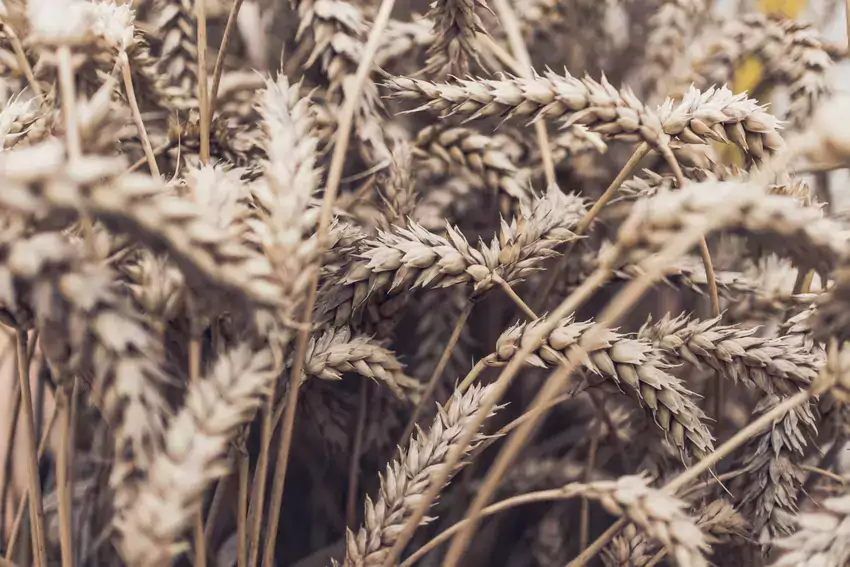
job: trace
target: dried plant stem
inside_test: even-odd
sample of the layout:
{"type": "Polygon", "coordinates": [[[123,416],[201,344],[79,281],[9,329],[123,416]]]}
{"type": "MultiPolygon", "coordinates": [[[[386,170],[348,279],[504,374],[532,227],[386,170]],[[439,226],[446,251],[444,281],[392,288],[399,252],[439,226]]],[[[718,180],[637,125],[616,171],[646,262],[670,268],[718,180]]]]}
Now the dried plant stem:
{"type": "Polygon", "coordinates": [[[34,96],[41,99],[44,94],[34,75],[32,68],[29,63],[19,37],[12,27],[7,22],[4,26],[14,52],[17,61],[25,77],[30,88],[33,92],[34,96]]]}
{"type": "MultiPolygon", "coordinates": [[[[583,550],[587,547],[589,538],[589,521],[590,503],[588,498],[582,497],[580,503],[580,520],[579,549],[583,550]]],[[[599,443],[599,436],[594,434],[590,444],[584,475],[584,482],[588,483],[592,480],[592,476],[595,466],[596,456],[599,443]]]]}
{"type": "MultiPolygon", "coordinates": [[[[569,499],[575,496],[571,494],[565,494],[562,489],[550,489],[526,493],[505,499],[487,507],[482,512],[482,516],[486,517],[519,506],[535,503],[569,499]]],[[[405,561],[401,563],[399,567],[409,567],[413,565],[429,552],[447,540],[465,526],[468,520],[461,520],[440,533],[414,552],[405,561]]]]}
{"type": "MultiPolygon", "coordinates": [[[[712,308],[712,315],[715,317],[720,315],[719,297],[715,273],[713,268],[713,264],[708,246],[704,236],[699,243],[701,257],[705,268],[707,284],[712,308]]],[[[662,154],[675,176],[677,185],[680,189],[684,187],[685,182],[683,173],[677,159],[668,145],[664,145],[660,147],[662,154]]]]}
{"type": "Polygon", "coordinates": [[[71,500],[68,491],[71,486],[68,477],[69,468],[68,461],[70,446],[72,423],[72,410],[68,393],[67,385],[59,388],[59,397],[57,401],[58,411],[62,413],[62,423],[60,441],[60,446],[56,462],[56,483],[57,483],[60,544],[62,567],[73,567],[71,512],[70,508],[71,500]]]}
{"type": "Polygon", "coordinates": [[[213,117],[218,92],[223,71],[224,60],[231,35],[239,13],[243,0],[234,0],[229,13],[228,18],[214,67],[212,85],[209,103],[210,107],[208,116],[213,117]]]}
{"type": "Polygon", "coordinates": [[[628,523],[628,519],[622,516],[604,532],[588,547],[577,557],[568,563],[565,567],[583,567],[611,541],[628,523]]]}
{"type": "Polygon", "coordinates": [[[247,524],[248,502],[248,483],[250,468],[250,456],[245,447],[240,447],[238,462],[239,488],[238,496],[237,517],[237,567],[247,567],[247,524]]]}
{"type": "Polygon", "coordinates": [[[21,329],[16,329],[16,352],[21,393],[22,423],[22,430],[24,441],[28,453],[27,457],[29,488],[31,496],[29,503],[34,561],[35,565],[42,567],[47,566],[46,543],[44,536],[44,516],[36,442],[34,436],[34,419],[29,372],[29,363],[27,355],[27,332],[21,329]]]}
{"type": "MultiPolygon", "coordinates": [[[[189,345],[189,384],[196,385],[200,379],[201,349],[201,333],[196,314],[190,300],[191,323],[191,335],[189,345]]],[[[195,567],[206,567],[206,549],[204,531],[203,506],[201,506],[197,513],[195,518],[194,529],[195,550],[194,563],[195,567]]],[[[201,4],[205,0],[200,0],[197,4],[201,4]]]]}
{"type": "MultiPolygon", "coordinates": [[[[498,403],[511,384],[513,379],[524,364],[525,359],[539,344],[539,340],[528,342],[508,364],[497,379],[494,389],[482,405],[480,416],[471,424],[469,431],[459,440],[458,444],[446,458],[446,462],[421,500],[418,507],[405,524],[384,561],[383,566],[390,567],[400,554],[424,517],[432,502],[437,496],[475,434],[481,426],[486,417],[498,403]]],[[[553,313],[549,322],[541,326],[540,337],[551,331],[559,319],[575,311],[600,286],[609,278],[609,271],[606,267],[597,270],[586,279],[553,313]]],[[[468,376],[459,387],[462,393],[465,383],[467,388],[471,380],[468,376]]]]}
{"type": "Polygon", "coordinates": [[[492,280],[500,286],[505,293],[524,313],[531,321],[539,319],[535,313],[503,278],[497,274],[494,274],[492,280]]]}
{"type": "Polygon", "coordinates": [[[269,455],[275,425],[272,420],[272,405],[274,397],[270,395],[263,404],[260,439],[260,452],[254,474],[254,479],[251,494],[251,504],[248,510],[248,516],[246,520],[248,529],[247,565],[252,567],[257,564],[259,553],[259,545],[266,489],[269,455]]]}
{"type": "Polygon", "coordinates": [[[72,160],[79,158],[82,154],[80,143],[79,126],[77,120],[76,104],[74,84],[74,75],[71,58],[71,49],[66,45],[60,45],[56,51],[58,64],[63,115],[65,119],[66,141],[69,155],[72,160]]]}
{"type": "Polygon", "coordinates": [[[208,164],[210,157],[210,131],[211,125],[210,106],[208,98],[208,88],[206,62],[207,50],[207,31],[206,0],[196,0],[195,5],[197,24],[197,38],[198,100],[200,120],[200,159],[202,164],[208,164]]]}
{"type": "Polygon", "coordinates": [[[356,529],[357,512],[360,463],[366,419],[369,381],[362,378],[360,382],[357,419],[352,447],[348,481],[346,513],[346,528],[356,529]]]}
{"type": "Polygon", "coordinates": [[[477,380],[483,370],[489,366],[490,360],[495,358],[495,356],[491,354],[483,358],[476,363],[469,373],[464,378],[457,388],[458,392],[462,394],[477,380]]]}
{"type": "MultiPolygon", "coordinates": [[[[371,70],[373,60],[378,49],[382,34],[388,23],[395,0],[382,0],[371,29],[356,72],[352,87],[348,90],[338,124],[316,234],[317,261],[320,262],[327,248],[327,238],[333,215],[333,208],[341,179],[355,113],[358,108],[358,100],[371,70]]],[[[311,272],[303,312],[304,325],[299,331],[282,427],[281,439],[277,458],[269,512],[268,535],[263,558],[263,567],[272,567],[281,505],[295,418],[300,380],[304,365],[310,330],[313,310],[315,306],[318,288],[319,270],[315,269],[311,272]]]]}
{"type": "MultiPolygon", "coordinates": [[[[531,79],[532,75],[532,63],[529,53],[522,36],[517,17],[508,0],[494,0],[493,5],[501,25],[505,32],[511,49],[518,62],[520,76],[531,79]]],[[[556,183],[554,164],[546,126],[544,121],[539,121],[534,125],[546,180],[548,186],[556,183]]]]}
{"type": "Polygon", "coordinates": [[[156,178],[160,178],[160,172],[156,160],[141,114],[138,104],[133,84],[130,63],[126,53],[122,51],[121,56],[121,63],[123,79],[131,111],[151,173],[156,178]]]}
{"type": "MultiPolygon", "coordinates": [[[[453,351],[459,339],[474,306],[474,302],[470,301],[464,307],[459,316],[448,341],[419,401],[414,408],[409,421],[397,445],[401,447],[405,447],[412,434],[419,417],[423,408],[429,404],[437,385],[443,374],[453,351]]],[[[482,365],[481,370],[487,366],[482,365]]],[[[466,390],[462,388],[461,393],[466,390]]]]}
{"type": "MultiPolygon", "coordinates": [[[[172,143],[170,141],[166,141],[166,142],[157,147],[152,150],[152,153],[155,157],[170,149],[172,147],[172,143]]],[[[133,172],[139,169],[143,165],[148,162],[148,156],[141,158],[130,166],[127,170],[127,174],[133,172]]]]}
{"type": "MultiPolygon", "coordinates": [[[[587,340],[592,342],[597,334],[614,323],[634,305],[662,274],[663,267],[683,255],[703,237],[702,228],[683,233],[678,240],[670,243],[646,266],[642,275],[628,284],[607,306],[600,315],[595,326],[587,331],[587,340]]],[[[467,510],[466,517],[475,518],[486,505],[513,460],[525,445],[538,423],[548,412],[541,412],[533,418],[522,424],[507,440],[489,471],[474,500],[467,510]]],[[[570,375],[579,365],[584,351],[579,348],[572,351],[566,362],[550,375],[527,411],[532,412],[543,406],[563,388],[570,375]]],[[[455,538],[443,563],[444,567],[453,567],[458,564],[475,530],[477,522],[473,520],[455,538]]],[[[603,274],[595,276],[600,284],[607,280],[609,270],[603,267],[596,271],[603,274]]],[[[568,297],[551,316],[562,317],[565,305],[571,303],[568,297]]],[[[527,345],[518,353],[519,365],[527,355],[524,351],[531,345],[527,345]]],[[[587,282],[595,279],[592,275],[574,293],[586,288],[587,282]]],[[[507,372],[517,359],[513,359],[503,374],[507,372]]],[[[552,332],[544,327],[540,333],[552,332]]]]}
{"type": "MultiPolygon", "coordinates": [[[[11,558],[14,554],[18,536],[23,519],[24,511],[28,502],[29,490],[27,487],[22,495],[17,508],[6,549],[6,559],[11,558]]],[[[58,408],[55,406],[47,426],[42,433],[38,449],[38,459],[41,460],[46,450],[48,441],[59,415],[58,408]]]]}
{"type": "MultiPolygon", "coordinates": [[[[205,544],[209,547],[212,543],[212,538],[214,534],[215,527],[225,496],[228,482],[233,475],[229,475],[222,478],[217,482],[204,527],[204,538],[205,544]]],[[[237,460],[233,453],[228,463],[230,468],[236,465],[237,460]]]]}
{"type": "Polygon", "coordinates": [[[4,424],[5,442],[4,446],[8,448],[6,454],[3,465],[3,486],[0,492],[0,518],[2,525],[1,535],[6,533],[5,527],[6,502],[11,484],[10,475],[11,477],[13,447],[15,440],[20,410],[21,401],[20,390],[20,382],[15,380],[10,396],[12,404],[8,416],[8,421],[4,424]]]}
{"type": "MultiPolygon", "coordinates": [[[[648,143],[644,142],[637,147],[632,155],[602,195],[594,204],[577,226],[574,232],[578,236],[582,236],[602,210],[613,198],[621,186],[628,178],[637,165],[651,151],[651,147],[648,143]]],[[[578,240],[570,242],[565,253],[560,257],[550,273],[543,287],[533,308],[535,311],[539,311],[545,304],[547,298],[565,267],[571,253],[578,240]]]]}

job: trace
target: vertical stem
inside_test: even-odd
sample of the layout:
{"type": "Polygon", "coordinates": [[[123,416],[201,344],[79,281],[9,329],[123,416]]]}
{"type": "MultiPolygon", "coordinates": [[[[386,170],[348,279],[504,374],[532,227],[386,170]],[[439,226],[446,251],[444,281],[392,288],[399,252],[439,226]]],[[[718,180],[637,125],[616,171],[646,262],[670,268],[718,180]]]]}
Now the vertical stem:
{"type": "Polygon", "coordinates": [[[136,126],[151,173],[156,178],[160,178],[160,173],[156,159],[141,114],[136,97],[134,88],[129,60],[125,52],[121,52],[121,64],[124,83],[132,115],[136,126]]]}
{"type": "Polygon", "coordinates": [[[76,106],[73,69],[72,70],[71,52],[68,46],[63,45],[57,48],[57,53],[61,93],[62,109],[65,122],[66,134],[66,140],[69,156],[73,159],[80,157],[82,153],[80,142],[79,127],[76,117],[76,106]]]}
{"type": "Polygon", "coordinates": [[[212,87],[209,106],[210,104],[209,117],[213,116],[221,78],[222,77],[224,60],[231,35],[239,13],[243,0],[234,0],[230,11],[228,17],[222,40],[215,63],[213,75],[212,87]]]}
{"type": "MultiPolygon", "coordinates": [[[[28,502],[29,491],[27,487],[20,499],[10,534],[9,540],[7,546],[5,559],[10,559],[14,553],[24,514],[24,509],[28,502]]],[[[58,408],[54,407],[49,423],[43,432],[39,444],[37,456],[40,462],[45,452],[49,436],[58,418],[58,408]]]]}
{"type": "Polygon", "coordinates": [[[18,422],[21,402],[20,389],[20,382],[15,379],[10,398],[11,404],[8,415],[8,421],[4,424],[6,428],[4,428],[6,453],[3,465],[3,480],[2,489],[0,489],[0,537],[6,533],[5,526],[6,528],[5,520],[8,495],[9,495],[10,479],[12,468],[12,457],[18,422]]]}
{"type": "Polygon", "coordinates": [[[238,494],[237,521],[237,536],[238,540],[237,551],[237,567],[246,567],[247,563],[247,532],[248,492],[248,485],[250,461],[250,456],[244,444],[240,448],[238,459],[239,490],[238,494]]]}
{"type": "Polygon", "coordinates": [[[44,516],[36,442],[34,438],[34,418],[30,385],[29,368],[27,353],[27,332],[21,329],[16,329],[16,353],[18,365],[18,375],[21,389],[22,415],[21,424],[24,441],[26,445],[30,495],[29,504],[32,535],[32,541],[35,564],[40,567],[45,567],[47,563],[46,546],[44,536],[44,516]]]}
{"type": "Polygon", "coordinates": [[[200,123],[200,159],[202,164],[206,165],[210,158],[210,106],[208,98],[207,69],[206,70],[207,43],[206,0],[196,0],[197,35],[198,51],[197,61],[198,69],[198,96],[200,123]]]}
{"type": "MultiPolygon", "coordinates": [[[[389,20],[395,0],[382,0],[376,15],[360,60],[352,86],[346,96],[339,120],[316,235],[317,245],[317,258],[320,263],[327,246],[327,237],[332,218],[333,208],[341,180],[354,116],[359,104],[360,94],[367,79],[384,30],[389,20]]],[[[269,512],[268,535],[263,560],[263,567],[273,567],[279,517],[294,426],[300,380],[311,326],[312,315],[316,300],[319,272],[313,267],[302,314],[305,324],[298,334],[293,366],[290,376],[290,387],[283,420],[281,439],[277,458],[269,512]]]]}
{"type": "MultiPolygon", "coordinates": [[[[189,359],[188,363],[189,369],[189,380],[192,385],[197,384],[200,379],[200,368],[202,352],[201,335],[201,328],[198,316],[191,302],[189,308],[191,318],[190,325],[189,359]]],[[[204,533],[203,506],[202,504],[195,517],[194,530],[195,551],[194,563],[195,567],[206,567],[206,549],[204,533]]],[[[198,5],[203,4],[204,0],[198,0],[198,5]]]]}
{"type": "Polygon", "coordinates": [[[253,488],[251,498],[251,505],[248,511],[250,516],[249,523],[248,566],[253,567],[257,564],[259,553],[259,542],[261,530],[265,497],[269,456],[269,449],[271,444],[273,431],[272,411],[273,397],[270,396],[264,403],[261,427],[261,449],[254,475],[253,488]]]}
{"type": "MultiPolygon", "coordinates": [[[[586,497],[582,496],[580,502],[580,525],[579,547],[582,551],[587,547],[589,538],[589,501],[586,497]]],[[[584,473],[584,482],[588,484],[591,480],[593,471],[595,464],[599,441],[599,437],[595,434],[591,440],[586,466],[584,473]]]]}
{"type": "Polygon", "coordinates": [[[60,447],[56,462],[56,474],[61,555],[62,567],[73,567],[71,520],[69,506],[71,502],[68,493],[69,488],[68,477],[68,458],[71,434],[71,407],[67,384],[59,387],[58,392],[57,407],[62,416],[62,422],[60,442],[60,447]]]}
{"type": "Polygon", "coordinates": [[[356,528],[358,493],[360,463],[367,410],[368,380],[361,379],[359,398],[359,405],[357,419],[352,447],[349,471],[349,479],[347,493],[346,516],[346,527],[352,529],[356,528]]]}

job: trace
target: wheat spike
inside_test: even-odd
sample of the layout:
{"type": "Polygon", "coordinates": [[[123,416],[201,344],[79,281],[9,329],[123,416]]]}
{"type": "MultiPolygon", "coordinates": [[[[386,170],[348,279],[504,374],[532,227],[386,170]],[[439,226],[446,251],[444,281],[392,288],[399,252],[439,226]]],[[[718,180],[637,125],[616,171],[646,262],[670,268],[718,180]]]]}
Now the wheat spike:
{"type": "Polygon", "coordinates": [[[674,318],[667,315],[656,323],[644,325],[639,334],[664,352],[666,357],[672,361],[683,361],[698,367],[705,364],[717,371],[721,376],[768,393],[792,394],[807,386],[817,376],[821,361],[819,357],[806,350],[794,336],[767,338],[754,336],[759,327],[744,327],[720,324],[721,318],[717,317],[701,321],[681,315],[674,318]]]}
{"type": "MultiPolygon", "coordinates": [[[[365,502],[365,517],[363,525],[356,534],[348,530],[346,537],[346,553],[343,565],[347,567],[361,566],[368,567],[381,565],[408,517],[412,514],[420,497],[428,490],[433,477],[460,438],[464,436],[476,416],[482,401],[492,391],[492,386],[481,387],[474,385],[464,393],[454,392],[451,403],[448,407],[438,407],[438,414],[427,433],[419,429],[412,439],[407,450],[400,449],[400,454],[387,468],[381,479],[381,487],[378,499],[374,502],[367,496],[365,502]]],[[[480,432],[467,449],[467,453],[485,438],[480,432]]]]}
{"type": "Polygon", "coordinates": [[[434,42],[428,49],[428,63],[426,69],[440,76],[452,73],[462,76],[468,72],[470,55],[477,59],[475,40],[476,33],[486,34],[481,18],[476,12],[476,7],[481,7],[489,11],[490,9],[485,0],[434,0],[426,17],[433,21],[434,42]]]}
{"type": "Polygon", "coordinates": [[[416,399],[420,385],[416,380],[405,375],[402,366],[396,358],[395,354],[366,336],[352,336],[350,329],[342,327],[324,332],[321,336],[312,338],[306,351],[304,369],[305,375],[325,380],[341,380],[344,373],[353,372],[365,377],[374,379],[387,385],[399,398],[405,400],[416,399]]]}
{"type": "Polygon", "coordinates": [[[846,564],[850,555],[850,540],[847,536],[847,532],[850,527],[850,499],[845,493],[839,496],[825,499],[817,511],[801,513],[795,520],[797,531],[789,536],[774,540],[773,544],[784,551],[772,565],[776,567],[840,567],[846,564]]]}
{"type": "Polygon", "coordinates": [[[164,565],[185,549],[185,545],[178,542],[193,517],[200,509],[204,492],[217,479],[228,473],[227,451],[231,440],[239,429],[251,420],[276,375],[272,367],[273,358],[270,350],[252,351],[246,343],[222,354],[209,375],[189,387],[184,407],[170,423],[162,445],[157,451],[146,478],[141,480],[131,501],[115,518],[115,525],[120,534],[118,548],[127,564],[136,567],[164,565]]]}
{"type": "MultiPolygon", "coordinates": [[[[576,323],[570,317],[560,322],[526,363],[534,366],[547,367],[561,363],[573,348],[582,348],[586,353],[581,364],[591,372],[611,382],[619,390],[628,392],[652,415],[655,422],[682,452],[699,457],[712,450],[712,435],[704,423],[705,415],[693,400],[694,394],[685,387],[682,382],[665,371],[665,366],[652,345],[645,341],[629,338],[608,329],[593,344],[583,340],[583,333],[592,326],[592,322],[576,323]]],[[[522,343],[536,336],[536,329],[541,323],[542,319],[532,323],[515,325],[508,329],[499,337],[491,364],[504,365],[515,355],[522,343]]]]}
{"type": "Polygon", "coordinates": [[[656,110],[648,109],[629,89],[617,90],[604,78],[599,82],[589,77],[580,80],[566,73],[562,77],[548,70],[544,75],[526,79],[513,77],[501,80],[471,79],[442,84],[401,77],[390,79],[385,85],[396,98],[425,102],[417,110],[429,109],[472,119],[493,116],[558,120],[565,127],[579,124],[608,138],[647,142],[654,145],[665,144],[668,137],[685,144],[703,144],[713,141],[735,144],[757,161],[783,147],[778,121],[754,101],[743,94],[735,95],[726,88],[712,88],[702,92],[692,87],[678,103],[669,98],[656,110]]]}

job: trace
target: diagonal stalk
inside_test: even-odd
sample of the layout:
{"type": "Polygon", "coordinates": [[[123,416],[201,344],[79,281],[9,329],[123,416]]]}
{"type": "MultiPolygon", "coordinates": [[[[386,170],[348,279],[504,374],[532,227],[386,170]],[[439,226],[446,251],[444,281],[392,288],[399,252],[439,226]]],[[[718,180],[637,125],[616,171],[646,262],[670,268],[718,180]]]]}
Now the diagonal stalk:
{"type": "Polygon", "coordinates": [[[212,85],[209,104],[209,116],[213,116],[223,70],[224,59],[232,32],[238,16],[243,0],[234,0],[229,13],[221,44],[218,53],[214,67],[212,85]]]}
{"type": "Polygon", "coordinates": [[[160,173],[154,152],[151,145],[141,114],[135,93],[129,60],[125,52],[121,52],[121,65],[124,84],[132,114],[143,148],[151,173],[156,178],[160,178],[160,173]]]}

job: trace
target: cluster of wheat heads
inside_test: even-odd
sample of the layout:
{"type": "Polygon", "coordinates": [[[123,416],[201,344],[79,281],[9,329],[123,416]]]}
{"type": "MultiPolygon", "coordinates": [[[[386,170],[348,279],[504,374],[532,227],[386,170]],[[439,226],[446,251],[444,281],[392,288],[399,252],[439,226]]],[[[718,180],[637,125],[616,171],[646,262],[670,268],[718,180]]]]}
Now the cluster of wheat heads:
{"type": "MultiPolygon", "coordinates": [[[[0,515],[0,565],[261,567],[461,565],[549,566],[758,565],[841,567],[850,562],[846,449],[850,431],[850,222],[837,205],[844,189],[828,171],[849,167],[849,105],[832,73],[848,50],[821,40],[817,24],[745,9],[721,17],[708,0],[433,0],[394,6],[393,0],[0,0],[0,515]],[[760,71],[751,92],[736,92],[738,71],[757,60],[760,71]]],[[[822,21],[841,15],[834,3],[824,2],[822,21]]]]}

